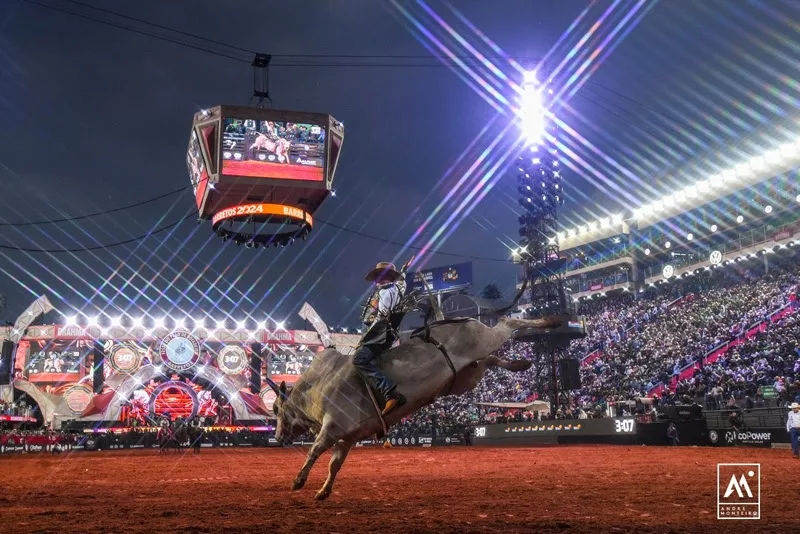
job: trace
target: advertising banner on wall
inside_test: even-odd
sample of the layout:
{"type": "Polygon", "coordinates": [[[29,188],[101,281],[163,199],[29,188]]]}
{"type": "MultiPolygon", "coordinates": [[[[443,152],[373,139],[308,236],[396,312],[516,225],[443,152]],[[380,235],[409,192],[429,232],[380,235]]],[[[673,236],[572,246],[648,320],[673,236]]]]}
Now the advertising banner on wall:
{"type": "Polygon", "coordinates": [[[422,292],[426,292],[426,284],[434,292],[445,292],[470,287],[473,280],[472,263],[467,263],[459,264],[435,268],[409,273],[407,279],[411,290],[422,292]]]}
{"type": "Polygon", "coordinates": [[[746,431],[726,430],[717,429],[709,430],[708,436],[710,444],[718,446],[726,446],[771,447],[773,441],[780,442],[788,441],[787,433],[781,429],[750,428],[746,431]]]}

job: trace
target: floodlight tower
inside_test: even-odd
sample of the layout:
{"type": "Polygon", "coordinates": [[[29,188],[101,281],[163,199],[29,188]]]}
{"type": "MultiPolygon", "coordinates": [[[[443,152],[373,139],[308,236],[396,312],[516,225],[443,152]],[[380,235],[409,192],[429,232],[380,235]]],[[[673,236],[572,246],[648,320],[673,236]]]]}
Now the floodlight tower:
{"type": "Polygon", "coordinates": [[[564,203],[563,180],[555,143],[557,128],[550,114],[552,91],[547,80],[539,81],[535,72],[527,73],[522,87],[520,115],[524,148],[518,160],[518,181],[519,203],[524,212],[519,216],[520,247],[516,253],[523,266],[523,276],[528,281],[532,306],[531,317],[537,317],[568,314],[572,311],[564,293],[563,276],[564,261],[559,259],[559,247],[557,236],[558,209],[564,203]]]}
{"type": "MultiPolygon", "coordinates": [[[[528,318],[534,318],[558,316],[563,318],[563,326],[544,335],[516,336],[521,340],[535,342],[537,358],[537,377],[544,371],[548,373],[551,410],[554,414],[559,406],[568,403],[568,390],[580,388],[575,380],[568,380],[566,376],[576,374],[576,361],[568,361],[566,350],[571,339],[585,336],[585,330],[574,315],[572,303],[565,293],[564,282],[565,259],[560,257],[557,233],[558,209],[564,204],[564,187],[556,142],[558,131],[552,115],[553,81],[543,73],[528,72],[521,87],[519,115],[523,148],[519,157],[517,179],[520,205],[523,209],[519,219],[520,247],[514,251],[515,260],[521,264],[523,278],[527,281],[529,302],[525,313],[528,318]]],[[[545,395],[544,384],[540,382],[540,394],[545,395]]]]}

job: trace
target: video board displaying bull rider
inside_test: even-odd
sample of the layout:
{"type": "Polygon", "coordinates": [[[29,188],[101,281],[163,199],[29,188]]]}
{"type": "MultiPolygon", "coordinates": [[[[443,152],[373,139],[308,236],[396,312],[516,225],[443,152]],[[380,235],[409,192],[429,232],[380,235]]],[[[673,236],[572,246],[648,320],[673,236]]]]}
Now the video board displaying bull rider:
{"type": "Polygon", "coordinates": [[[85,373],[84,363],[91,350],[91,342],[84,340],[67,341],[61,340],[46,341],[42,340],[31,340],[24,372],[30,382],[77,382],[85,373]]]}
{"type": "Polygon", "coordinates": [[[320,181],[324,179],[326,129],[321,125],[272,121],[258,121],[250,119],[226,118],[222,138],[223,174],[250,177],[299,180],[320,181]]]}

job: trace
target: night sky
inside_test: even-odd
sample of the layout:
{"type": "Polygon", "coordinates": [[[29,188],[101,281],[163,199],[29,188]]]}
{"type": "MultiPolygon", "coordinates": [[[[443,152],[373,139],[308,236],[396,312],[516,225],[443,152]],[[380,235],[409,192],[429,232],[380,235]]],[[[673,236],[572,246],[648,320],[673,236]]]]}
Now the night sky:
{"type": "Polygon", "coordinates": [[[0,268],[0,290],[9,302],[0,318],[12,320],[37,296],[45,292],[62,314],[153,316],[276,319],[303,326],[295,312],[308,300],[330,325],[357,326],[356,314],[368,287],[362,276],[379,260],[402,262],[415,251],[388,242],[434,247],[420,258],[427,267],[474,260],[476,292],[492,281],[511,297],[516,269],[508,260],[517,235],[516,178],[506,162],[468,174],[475,161],[497,161],[519,133],[513,126],[496,146],[490,144],[514,119],[502,99],[516,100],[509,86],[522,78],[504,54],[528,69],[546,55],[549,64],[561,65],[559,109],[568,199],[562,218],[569,226],[637,207],[641,203],[775,145],[798,131],[800,1],[622,1],[536,0],[454,1],[296,0],[289,2],[242,0],[127,1],[4,0],[0,4],[0,192],[0,268]],[[91,5],[245,49],[274,54],[343,56],[276,58],[273,63],[318,65],[272,67],[270,87],[274,108],[328,112],[345,124],[346,138],[334,185],[337,192],[317,213],[320,220],[309,241],[283,249],[249,250],[212,237],[210,222],[184,221],[170,229],[131,244],[87,252],[61,253],[14,250],[82,248],[128,240],[185,218],[194,206],[190,189],[134,209],[60,224],[7,226],[14,223],[73,217],[142,201],[189,185],[185,154],[193,113],[216,104],[247,105],[252,91],[251,54],[91,9],[91,5]],[[510,79],[501,82],[476,60],[436,60],[434,41],[460,57],[483,53],[510,79]],[[54,8],[169,37],[236,58],[222,57],[82,18],[54,8]],[[411,239],[432,214],[430,223],[411,239]],[[492,86],[501,99],[486,92],[492,86]]]}

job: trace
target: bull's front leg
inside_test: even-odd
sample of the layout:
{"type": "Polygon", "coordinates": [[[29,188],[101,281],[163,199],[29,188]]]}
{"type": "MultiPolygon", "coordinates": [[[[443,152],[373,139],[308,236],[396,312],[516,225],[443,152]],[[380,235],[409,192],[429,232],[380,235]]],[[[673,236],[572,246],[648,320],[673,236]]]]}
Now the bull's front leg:
{"type": "Polygon", "coordinates": [[[324,484],[316,495],[316,500],[323,500],[330,496],[335,479],[337,474],[344,462],[352,446],[351,442],[338,441],[334,447],[333,453],[329,465],[329,474],[324,484]]]}
{"type": "Polygon", "coordinates": [[[328,435],[326,431],[321,431],[311,448],[304,464],[297,476],[292,486],[292,491],[300,490],[304,486],[308,476],[314,464],[320,456],[334,444],[334,442],[328,435]]]}

